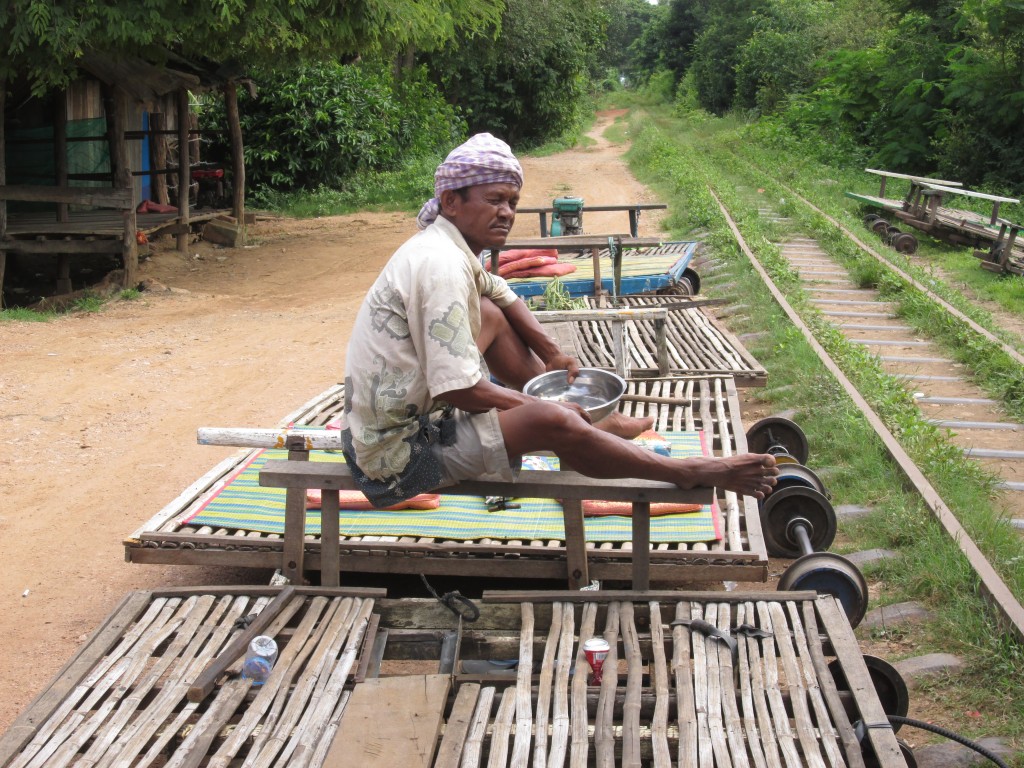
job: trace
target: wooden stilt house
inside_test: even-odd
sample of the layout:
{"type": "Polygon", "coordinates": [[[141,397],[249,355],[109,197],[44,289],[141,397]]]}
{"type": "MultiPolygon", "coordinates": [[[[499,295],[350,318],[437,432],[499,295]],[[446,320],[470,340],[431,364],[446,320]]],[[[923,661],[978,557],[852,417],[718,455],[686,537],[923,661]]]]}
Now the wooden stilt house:
{"type": "Polygon", "coordinates": [[[34,96],[23,82],[0,82],[0,286],[2,290],[9,253],[30,261],[36,258],[57,259],[56,294],[71,292],[71,259],[87,254],[119,255],[123,266],[122,286],[131,288],[137,284],[138,243],[164,235],[176,235],[178,250],[187,248],[189,233],[198,223],[231,212],[239,232],[234,244],[245,242],[244,205],[245,177],[237,103],[237,76],[214,68],[173,59],[159,66],[139,59],[90,54],[80,60],[77,77],[63,90],[34,96]],[[201,136],[190,101],[198,95],[220,93],[224,99],[232,155],[223,170],[230,172],[232,195],[224,208],[197,209],[193,175],[200,156],[201,136]]]}

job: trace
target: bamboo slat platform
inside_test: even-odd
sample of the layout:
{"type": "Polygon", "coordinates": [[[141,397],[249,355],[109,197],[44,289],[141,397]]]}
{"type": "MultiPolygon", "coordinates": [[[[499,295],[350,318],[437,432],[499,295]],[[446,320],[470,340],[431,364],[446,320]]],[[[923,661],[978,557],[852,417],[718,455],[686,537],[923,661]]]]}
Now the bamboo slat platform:
{"type": "MultiPolygon", "coordinates": [[[[341,572],[437,574],[523,578],[562,579],[566,573],[568,554],[563,540],[506,541],[486,538],[470,541],[390,536],[341,537],[339,555],[341,572]]],[[[126,559],[132,562],[188,565],[209,564],[264,568],[281,568],[285,544],[283,536],[247,530],[190,526],[182,523],[227,481],[254,453],[246,449],[217,465],[124,540],[126,559]]],[[[723,539],[709,543],[659,543],[650,548],[650,580],[709,582],[725,580],[760,582],[767,580],[768,559],[755,500],[728,492],[719,495],[718,503],[722,513],[723,539]]],[[[632,415],[655,414],[657,430],[705,430],[715,456],[747,452],[737,392],[732,377],[680,377],[630,382],[622,411],[632,415]]],[[[632,542],[586,542],[590,578],[600,580],[629,580],[632,575],[632,542]]],[[[282,426],[322,426],[342,411],[344,403],[344,387],[339,385],[322,394],[282,420],[282,426]]],[[[311,570],[321,569],[320,535],[305,535],[303,560],[311,570]]]]}
{"type": "Polygon", "coordinates": [[[253,688],[231,668],[199,696],[189,696],[189,686],[238,630],[234,621],[270,601],[277,587],[202,588],[130,594],[0,741],[0,766],[93,765],[381,767],[534,766],[845,766],[907,766],[846,617],[834,598],[807,592],[615,592],[485,593],[477,622],[463,623],[435,600],[399,599],[325,589],[297,589],[265,632],[277,638],[281,656],[264,688],[253,688]],[[582,643],[601,635],[611,646],[600,684],[592,684],[582,643]],[[858,720],[868,726],[859,744],[853,726],[858,720]]]}
{"type": "Polygon", "coordinates": [[[191,766],[228,766],[244,755],[251,765],[309,766],[322,764],[334,724],[350,698],[345,685],[362,674],[360,662],[368,663],[377,620],[371,618],[375,597],[383,597],[383,590],[297,590],[263,633],[277,638],[280,656],[266,684],[256,688],[238,674],[244,654],[228,669],[227,680],[199,702],[189,701],[189,687],[240,631],[235,622],[265,609],[280,589],[268,587],[209,587],[205,588],[131,593],[0,740],[0,765],[13,767],[84,765],[113,768],[140,765],[191,766]]]}
{"type": "MultiPolygon", "coordinates": [[[[666,372],[673,375],[732,376],[738,386],[765,386],[767,371],[722,323],[703,311],[700,300],[692,302],[679,296],[658,295],[620,296],[618,307],[628,309],[665,307],[667,311],[667,347],[666,372]]],[[[578,359],[581,365],[614,370],[618,361],[623,360],[626,378],[640,378],[659,375],[659,359],[657,332],[654,321],[640,318],[622,325],[626,335],[621,345],[617,337],[617,325],[614,321],[586,320],[551,324],[548,331],[558,339],[564,351],[578,359]],[[624,353],[619,352],[619,346],[624,346],[624,353]]],[[[595,308],[602,305],[599,299],[589,298],[588,303],[595,308]]]]}

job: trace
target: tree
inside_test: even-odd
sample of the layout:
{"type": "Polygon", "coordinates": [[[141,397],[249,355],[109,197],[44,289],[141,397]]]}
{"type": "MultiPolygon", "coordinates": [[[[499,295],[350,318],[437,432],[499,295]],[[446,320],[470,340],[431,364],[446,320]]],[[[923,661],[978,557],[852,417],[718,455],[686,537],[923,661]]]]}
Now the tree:
{"type": "Polygon", "coordinates": [[[575,124],[588,95],[589,75],[603,48],[605,17],[599,0],[509,0],[503,17],[499,36],[493,40],[475,36],[426,56],[424,60],[449,100],[464,111],[471,132],[488,131],[515,145],[532,146],[559,135],[575,124]]]}
{"type": "Polygon", "coordinates": [[[500,19],[502,0],[206,0],[132,0],[6,0],[0,6],[0,79],[26,78],[37,95],[53,86],[63,86],[73,75],[76,62],[88,51],[139,56],[157,62],[172,54],[247,67],[271,58],[279,65],[305,60],[336,60],[346,54],[360,54],[412,45],[429,50],[451,41],[458,34],[467,38],[493,29],[500,19]]]}

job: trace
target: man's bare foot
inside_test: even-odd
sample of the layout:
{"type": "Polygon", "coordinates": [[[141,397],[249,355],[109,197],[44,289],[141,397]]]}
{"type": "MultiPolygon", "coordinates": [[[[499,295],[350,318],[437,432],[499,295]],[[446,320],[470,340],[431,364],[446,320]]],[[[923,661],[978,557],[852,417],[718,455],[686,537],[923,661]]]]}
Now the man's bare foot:
{"type": "Polygon", "coordinates": [[[627,439],[633,439],[645,431],[651,429],[654,423],[654,417],[629,417],[617,411],[613,412],[600,421],[595,423],[595,427],[609,433],[627,439]]]}
{"type": "Polygon", "coordinates": [[[680,462],[688,466],[689,471],[685,472],[685,479],[676,482],[680,487],[711,486],[762,499],[770,493],[777,481],[778,470],[774,456],[766,454],[754,454],[748,453],[729,457],[702,459],[685,459],[680,462]]]}

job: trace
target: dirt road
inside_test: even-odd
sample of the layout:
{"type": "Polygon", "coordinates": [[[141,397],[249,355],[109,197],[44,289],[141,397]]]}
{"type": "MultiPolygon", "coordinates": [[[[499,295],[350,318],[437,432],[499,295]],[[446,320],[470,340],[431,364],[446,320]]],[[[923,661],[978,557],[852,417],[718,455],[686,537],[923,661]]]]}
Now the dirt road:
{"type": "MultiPolygon", "coordinates": [[[[220,249],[198,241],[184,255],[160,244],[140,275],[169,288],[132,301],[116,301],[94,314],[73,314],[45,323],[0,323],[0,420],[5,442],[0,461],[0,554],[4,562],[0,606],[0,733],[26,707],[87,636],[130,590],[160,586],[267,582],[270,574],[217,568],[140,566],[125,563],[122,540],[233,449],[197,446],[196,429],[203,426],[275,426],[284,415],[341,379],[349,329],[365,292],[392,251],[416,230],[412,214],[361,214],[312,220],[259,222],[252,233],[255,244],[244,249],[220,249]]],[[[628,173],[619,148],[604,141],[600,134],[615,116],[602,115],[592,135],[598,143],[586,149],[523,162],[526,181],[521,205],[539,206],[564,193],[580,195],[593,204],[655,201],[628,173]]],[[[587,229],[628,232],[626,214],[587,214],[587,229]]],[[[516,224],[513,237],[537,236],[537,217],[525,216],[516,224]]],[[[656,234],[659,217],[653,212],[641,219],[641,234],[656,234]]]]}

